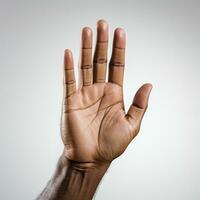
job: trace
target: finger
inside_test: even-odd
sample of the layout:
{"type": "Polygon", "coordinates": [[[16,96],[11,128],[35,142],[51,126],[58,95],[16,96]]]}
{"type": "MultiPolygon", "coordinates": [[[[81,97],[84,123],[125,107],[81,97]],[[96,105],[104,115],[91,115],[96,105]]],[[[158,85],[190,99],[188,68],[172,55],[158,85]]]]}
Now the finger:
{"type": "Polygon", "coordinates": [[[148,102],[150,93],[152,89],[152,85],[150,84],[144,84],[144,85],[140,87],[138,91],[136,92],[132,105],[130,107],[126,116],[129,121],[135,126],[139,128],[143,117],[148,106],[148,102]]]}
{"type": "Polygon", "coordinates": [[[121,86],[123,85],[124,68],[125,62],[125,44],[126,40],[125,36],[125,32],[123,29],[119,28],[118,27],[115,31],[114,35],[113,48],[111,59],[109,66],[109,82],[112,82],[117,84],[121,86]]]}
{"type": "Polygon", "coordinates": [[[81,54],[80,71],[80,85],[87,86],[91,85],[93,81],[92,66],[92,30],[88,27],[84,27],[82,31],[82,43],[81,54]]]}
{"type": "Polygon", "coordinates": [[[99,20],[97,24],[97,39],[95,52],[94,56],[93,67],[93,82],[96,83],[100,83],[105,82],[106,77],[107,59],[108,40],[108,26],[107,22],[103,20],[99,20]]]}
{"type": "Polygon", "coordinates": [[[76,90],[76,85],[74,71],[74,67],[73,58],[72,54],[70,50],[66,49],[64,55],[64,98],[65,98],[69,96],[75,92],[76,90]]]}

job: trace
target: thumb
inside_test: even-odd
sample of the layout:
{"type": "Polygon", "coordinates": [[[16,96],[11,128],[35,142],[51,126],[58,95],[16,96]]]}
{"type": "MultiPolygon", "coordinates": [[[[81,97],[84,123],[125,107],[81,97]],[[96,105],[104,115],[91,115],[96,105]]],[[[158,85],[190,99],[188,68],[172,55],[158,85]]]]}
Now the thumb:
{"type": "Polygon", "coordinates": [[[127,118],[130,122],[134,124],[134,126],[138,127],[138,131],[139,131],[140,125],[144,114],[148,106],[148,101],[150,93],[152,89],[152,85],[148,83],[146,83],[139,88],[134,97],[133,102],[129,109],[127,114],[127,118]]]}

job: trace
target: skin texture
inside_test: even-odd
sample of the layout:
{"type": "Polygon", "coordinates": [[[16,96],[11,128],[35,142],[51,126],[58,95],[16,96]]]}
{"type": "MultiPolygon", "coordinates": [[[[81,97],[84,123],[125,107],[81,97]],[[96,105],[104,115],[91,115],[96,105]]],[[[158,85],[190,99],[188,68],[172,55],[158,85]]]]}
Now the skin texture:
{"type": "Polygon", "coordinates": [[[63,152],[54,175],[38,199],[53,199],[88,200],[92,198],[99,183],[104,174],[113,160],[122,154],[134,137],[138,134],[143,116],[147,108],[149,95],[152,88],[152,84],[145,84],[139,88],[135,95],[127,113],[124,111],[123,88],[123,81],[125,62],[125,55],[126,39],[125,32],[122,28],[117,28],[114,33],[112,56],[107,66],[107,52],[109,36],[108,35],[108,23],[102,19],[97,22],[97,36],[94,56],[92,56],[92,39],[93,35],[92,30],[88,27],[82,28],[82,39],[79,72],[79,84],[76,84],[74,72],[74,65],[72,53],[68,48],[64,53],[64,70],[63,68],[64,78],[63,82],[64,94],[62,107],[61,128],[61,134],[64,146],[63,152]]]}

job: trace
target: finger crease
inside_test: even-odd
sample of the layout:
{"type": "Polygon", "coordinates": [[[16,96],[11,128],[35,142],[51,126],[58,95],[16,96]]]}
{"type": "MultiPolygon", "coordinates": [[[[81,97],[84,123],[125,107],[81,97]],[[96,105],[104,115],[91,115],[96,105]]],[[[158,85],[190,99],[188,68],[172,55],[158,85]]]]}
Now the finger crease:
{"type": "Polygon", "coordinates": [[[117,49],[124,50],[126,49],[122,47],[113,47],[113,49],[117,49]]]}
{"type": "Polygon", "coordinates": [[[75,81],[74,80],[70,80],[65,82],[66,85],[75,83],[75,81]]]}
{"type": "Polygon", "coordinates": [[[92,65],[83,65],[82,64],[81,69],[87,69],[92,68],[92,65]]]}
{"type": "Polygon", "coordinates": [[[111,63],[110,66],[113,67],[124,67],[126,65],[122,64],[116,63],[111,63]]]}
{"type": "Polygon", "coordinates": [[[92,49],[92,47],[88,47],[88,48],[86,47],[82,47],[83,51],[85,49],[92,49]]]}
{"type": "Polygon", "coordinates": [[[97,43],[108,43],[108,41],[97,41],[97,43]]]}
{"type": "MultiPolygon", "coordinates": [[[[64,68],[65,71],[75,70],[74,69],[70,69],[64,68]]],[[[71,67],[73,66],[69,66],[67,67],[71,67]]]]}

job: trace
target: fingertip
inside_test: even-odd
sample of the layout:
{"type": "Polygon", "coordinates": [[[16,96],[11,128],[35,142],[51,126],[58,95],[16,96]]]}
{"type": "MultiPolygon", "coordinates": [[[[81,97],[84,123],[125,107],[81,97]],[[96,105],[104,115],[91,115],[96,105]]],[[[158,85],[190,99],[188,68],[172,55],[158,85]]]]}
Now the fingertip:
{"type": "Polygon", "coordinates": [[[64,52],[65,55],[68,55],[72,54],[71,50],[69,49],[65,49],[64,52]]]}
{"type": "Polygon", "coordinates": [[[120,28],[116,28],[114,34],[114,39],[115,47],[124,48],[125,48],[126,42],[126,34],[124,29],[120,28]]]}
{"type": "Polygon", "coordinates": [[[85,48],[92,48],[92,29],[89,27],[84,27],[82,30],[82,47],[85,48]]]}
{"type": "Polygon", "coordinates": [[[144,97],[142,98],[147,98],[148,99],[150,94],[153,87],[151,83],[146,83],[142,85],[137,92],[138,93],[142,96],[144,97]]]}
{"type": "Polygon", "coordinates": [[[108,24],[105,20],[101,19],[99,20],[98,20],[97,24],[97,28],[100,30],[107,30],[108,28],[108,24]]]}
{"type": "Polygon", "coordinates": [[[72,53],[70,49],[65,49],[64,52],[64,68],[67,69],[73,69],[73,57],[72,53]]]}
{"type": "Polygon", "coordinates": [[[142,109],[146,109],[148,104],[149,97],[152,89],[152,84],[148,83],[147,83],[143,85],[138,89],[138,90],[135,95],[133,102],[134,105],[142,109]]]}
{"type": "Polygon", "coordinates": [[[123,28],[119,27],[115,29],[115,34],[119,36],[119,37],[122,36],[120,37],[125,37],[125,30],[123,28]]]}
{"type": "Polygon", "coordinates": [[[85,26],[82,30],[82,36],[83,38],[87,37],[91,37],[92,35],[92,29],[91,28],[86,26],[86,28],[85,26]]]}
{"type": "Polygon", "coordinates": [[[108,40],[108,25],[106,21],[104,20],[99,20],[97,23],[97,41],[102,42],[107,42],[108,40]]]}
{"type": "Polygon", "coordinates": [[[99,23],[103,22],[107,23],[108,22],[104,19],[100,19],[96,22],[99,23]]]}
{"type": "Polygon", "coordinates": [[[150,83],[146,83],[141,86],[144,88],[150,93],[153,87],[154,86],[150,83]]]}

